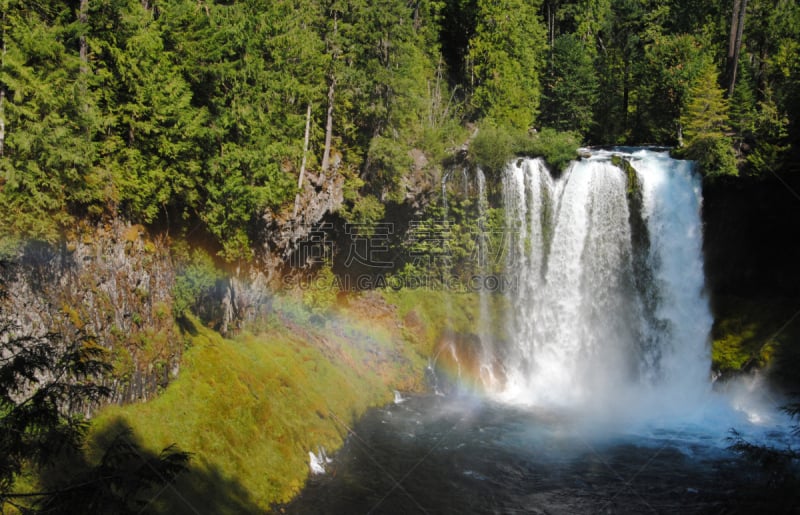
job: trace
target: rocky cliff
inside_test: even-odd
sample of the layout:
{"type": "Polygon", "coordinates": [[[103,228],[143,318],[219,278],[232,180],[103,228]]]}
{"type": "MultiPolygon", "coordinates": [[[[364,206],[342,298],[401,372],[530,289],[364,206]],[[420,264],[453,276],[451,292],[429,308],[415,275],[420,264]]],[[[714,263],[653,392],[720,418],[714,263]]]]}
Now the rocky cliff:
{"type": "Polygon", "coordinates": [[[20,243],[11,250],[6,250],[0,264],[0,283],[6,291],[2,314],[23,333],[42,336],[49,331],[57,331],[68,335],[82,332],[92,337],[107,349],[114,368],[112,383],[113,401],[123,402],[147,398],[177,374],[183,345],[182,339],[175,325],[172,311],[175,271],[164,239],[151,239],[141,226],[115,221],[97,226],[83,225],[64,237],[59,245],[50,245],[39,242],[20,243]]]}
{"type": "MultiPolygon", "coordinates": [[[[85,222],[65,234],[58,244],[4,240],[0,254],[0,287],[7,293],[0,301],[0,321],[9,321],[22,333],[41,336],[53,331],[69,335],[81,332],[90,336],[107,349],[114,368],[111,402],[123,403],[150,398],[177,375],[185,341],[176,323],[175,294],[176,277],[183,273],[183,264],[171,254],[172,242],[166,234],[153,234],[143,226],[116,219],[93,225],[85,222]]],[[[200,318],[225,336],[245,327],[256,325],[270,313],[273,287],[278,283],[287,258],[322,218],[340,207],[343,201],[344,177],[332,171],[327,175],[313,176],[305,183],[297,200],[297,208],[288,205],[282,212],[263,214],[260,242],[251,261],[228,266],[195,307],[200,318]]]]}

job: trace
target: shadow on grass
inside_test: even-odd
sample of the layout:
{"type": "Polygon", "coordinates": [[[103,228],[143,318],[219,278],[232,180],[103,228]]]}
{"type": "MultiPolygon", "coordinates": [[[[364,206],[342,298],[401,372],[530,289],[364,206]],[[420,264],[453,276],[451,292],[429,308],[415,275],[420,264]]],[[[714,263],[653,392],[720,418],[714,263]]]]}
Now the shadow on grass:
{"type": "Polygon", "coordinates": [[[172,445],[157,453],[143,448],[140,441],[124,421],[120,419],[111,422],[103,432],[95,435],[89,443],[87,452],[65,452],[52,466],[41,472],[39,480],[39,489],[48,495],[21,497],[23,503],[42,513],[148,514],[254,514],[263,512],[250,497],[247,491],[233,478],[225,477],[217,470],[195,462],[190,454],[172,445]]]}

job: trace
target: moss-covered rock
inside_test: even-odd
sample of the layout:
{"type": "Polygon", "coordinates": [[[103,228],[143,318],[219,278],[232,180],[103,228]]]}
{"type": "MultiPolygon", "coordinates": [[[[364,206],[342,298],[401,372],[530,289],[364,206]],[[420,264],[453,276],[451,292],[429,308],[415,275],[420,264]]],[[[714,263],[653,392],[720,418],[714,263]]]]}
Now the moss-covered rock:
{"type": "Polygon", "coordinates": [[[768,299],[764,298],[748,299],[733,297],[720,297],[715,303],[715,321],[712,331],[712,367],[714,371],[725,376],[757,368],[767,368],[781,376],[781,365],[776,358],[783,357],[796,353],[800,343],[800,317],[795,316],[794,305],[786,299],[778,298],[768,299]]]}

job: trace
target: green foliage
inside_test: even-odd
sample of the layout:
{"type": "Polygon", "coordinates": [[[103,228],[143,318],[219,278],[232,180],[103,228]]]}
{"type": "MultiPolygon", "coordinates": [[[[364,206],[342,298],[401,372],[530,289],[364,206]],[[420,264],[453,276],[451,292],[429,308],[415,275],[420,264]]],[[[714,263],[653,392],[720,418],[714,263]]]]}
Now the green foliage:
{"type": "Polygon", "coordinates": [[[507,245],[504,209],[484,207],[482,211],[477,203],[454,196],[449,199],[446,220],[442,206],[429,206],[421,216],[391,251],[396,256],[399,269],[395,274],[397,280],[395,284],[425,287],[450,291],[468,291],[475,288],[475,279],[490,274],[504,274],[507,245]]]}
{"type": "Polygon", "coordinates": [[[544,128],[529,139],[530,140],[524,141],[523,152],[530,155],[543,157],[548,164],[556,170],[564,170],[569,162],[577,157],[577,151],[581,144],[580,136],[574,132],[560,132],[550,128],[544,128]]]}
{"type": "Polygon", "coordinates": [[[307,169],[318,173],[326,143],[327,115],[331,113],[330,149],[335,163],[327,172],[361,176],[362,186],[349,180],[351,202],[367,193],[389,201],[405,201],[405,184],[440,178],[439,164],[466,141],[465,120],[482,125],[474,153],[487,168],[498,169],[517,152],[544,154],[553,166],[563,166],[568,150],[549,138],[544,130],[571,131],[594,143],[679,144],[682,126],[690,153],[714,175],[732,174],[730,155],[722,149],[732,140],[739,156],[755,174],[780,168],[800,143],[800,8],[794,3],[750,0],[738,81],[726,121],[724,104],[707,96],[718,92],[709,73],[725,57],[730,7],[719,2],[684,4],[674,1],[658,4],[648,0],[503,1],[465,0],[372,3],[305,0],[294,2],[204,2],[172,0],[156,4],[136,0],[92,1],[79,20],[77,3],[55,0],[46,4],[3,0],[0,26],[3,49],[0,70],[0,119],[4,128],[0,149],[0,228],[4,233],[54,242],[79,218],[123,215],[133,221],[177,231],[200,224],[226,261],[250,260],[259,222],[267,210],[280,220],[289,211],[303,157],[307,169]],[[303,148],[307,108],[311,108],[308,151],[303,148]],[[541,130],[538,144],[525,134],[532,126],[541,130]]]}
{"type": "Polygon", "coordinates": [[[57,240],[59,233],[72,219],[67,207],[76,197],[93,198],[87,191],[86,172],[90,169],[95,148],[91,141],[91,131],[85,126],[91,113],[91,98],[80,91],[81,83],[77,82],[79,63],[76,55],[67,51],[62,44],[65,28],[59,25],[57,19],[40,17],[37,12],[26,9],[25,3],[13,1],[3,9],[3,46],[0,85],[4,94],[2,114],[6,132],[3,153],[0,160],[0,227],[6,232],[52,241],[57,240]]]}
{"type": "MultiPolygon", "coordinates": [[[[698,37],[688,34],[658,35],[652,43],[645,46],[643,62],[641,96],[643,104],[640,115],[645,141],[655,141],[672,144],[679,143],[679,124],[684,124],[681,118],[692,102],[698,101],[697,95],[705,93],[707,88],[716,88],[716,77],[711,74],[715,67],[710,56],[703,50],[709,45],[698,37]]],[[[685,132],[693,130],[684,126],[685,132]]],[[[704,112],[708,114],[708,108],[704,107],[704,112]]]]}
{"type": "Polygon", "coordinates": [[[738,171],[731,138],[725,136],[712,134],[708,134],[692,138],[685,148],[675,154],[679,157],[696,161],[701,172],[708,178],[715,178],[725,176],[738,176],[738,171]]]}
{"type": "Polygon", "coordinates": [[[741,372],[754,367],[763,368],[774,364],[775,355],[784,354],[798,334],[798,326],[793,324],[783,327],[794,313],[786,307],[787,303],[779,299],[749,299],[725,297],[717,300],[714,326],[712,330],[712,368],[716,371],[726,374],[741,372]]]}
{"type": "Polygon", "coordinates": [[[521,138],[520,135],[504,127],[491,124],[483,124],[475,138],[470,142],[469,153],[470,160],[488,171],[499,172],[504,168],[509,160],[514,156],[521,138]]]}
{"type": "Polygon", "coordinates": [[[50,333],[42,337],[23,335],[13,325],[3,324],[0,329],[0,457],[0,510],[12,508],[24,513],[140,513],[160,491],[186,469],[189,455],[170,446],[156,456],[146,457],[126,432],[118,433],[112,442],[102,447],[99,463],[95,465],[85,464],[78,450],[83,444],[88,424],[80,414],[111,394],[109,388],[101,385],[111,367],[106,361],[106,352],[83,333],[69,339],[60,333],[50,333]],[[36,482],[17,481],[24,472],[40,475],[36,482]]]}
{"type": "Polygon", "coordinates": [[[681,120],[684,135],[689,145],[693,139],[709,136],[723,135],[728,128],[728,104],[721,89],[718,85],[718,75],[713,64],[707,63],[696,77],[690,90],[690,97],[681,120]]]}
{"type": "Polygon", "coordinates": [[[346,207],[342,209],[342,215],[346,222],[357,226],[357,231],[360,236],[371,237],[374,233],[375,228],[385,215],[385,205],[372,195],[364,195],[355,199],[352,207],[346,207]]]}
{"type": "Polygon", "coordinates": [[[598,80],[594,68],[591,54],[579,38],[572,34],[558,36],[554,43],[546,76],[541,121],[549,127],[561,131],[574,131],[583,135],[587,134],[593,122],[593,109],[598,97],[598,80]]]}
{"type": "Polygon", "coordinates": [[[173,289],[174,304],[173,311],[177,317],[186,317],[190,312],[203,303],[216,287],[219,281],[223,279],[224,275],[216,266],[213,260],[207,253],[200,249],[195,249],[184,257],[178,256],[178,271],[173,289]]]}
{"type": "Polygon", "coordinates": [[[143,450],[129,428],[110,428],[114,433],[107,442],[103,442],[103,453],[95,466],[74,457],[68,464],[63,465],[64,471],[55,469],[69,479],[65,486],[52,478],[54,471],[49,471],[43,486],[51,488],[53,493],[38,500],[33,505],[33,513],[110,513],[130,515],[138,514],[152,507],[154,501],[165,488],[175,482],[176,478],[187,471],[191,454],[178,450],[175,445],[168,446],[157,454],[143,450]]]}
{"type": "Polygon", "coordinates": [[[13,260],[18,255],[24,244],[20,238],[13,235],[4,234],[0,234],[0,263],[13,260]]]}
{"type": "Polygon", "coordinates": [[[749,65],[742,58],[738,67],[739,73],[733,96],[730,100],[729,118],[731,127],[734,132],[734,142],[737,148],[741,149],[744,144],[752,145],[755,137],[757,118],[757,98],[754,90],[755,86],[749,65]]]}
{"type": "Polygon", "coordinates": [[[399,187],[401,178],[409,172],[412,166],[413,162],[409,154],[409,147],[399,140],[377,136],[371,139],[368,156],[370,166],[373,171],[371,175],[375,183],[392,192],[396,191],[399,187]]]}
{"type": "Polygon", "coordinates": [[[67,449],[78,447],[82,441],[85,425],[83,418],[77,413],[108,395],[109,389],[99,383],[109,368],[104,359],[104,350],[83,334],[70,339],[58,333],[51,333],[42,337],[20,334],[19,328],[4,322],[0,328],[0,441],[0,509],[7,500],[16,477],[28,461],[37,468],[46,465],[67,449]]]}
{"type": "Polygon", "coordinates": [[[499,173],[515,155],[525,155],[544,158],[546,162],[556,170],[563,170],[569,162],[577,157],[577,150],[580,146],[580,138],[578,134],[573,132],[560,132],[550,128],[545,128],[532,134],[519,131],[515,131],[489,124],[483,124],[477,135],[470,144],[469,153],[470,160],[488,171],[499,173]]]}
{"type": "Polygon", "coordinates": [[[174,216],[186,217],[189,209],[197,207],[199,188],[198,179],[204,166],[199,148],[208,145],[208,132],[204,126],[209,122],[208,109],[193,107],[191,88],[179,71],[176,53],[165,46],[163,27],[153,19],[152,13],[135,4],[128,3],[120,11],[120,18],[112,21],[118,37],[98,40],[96,46],[105,83],[103,102],[108,109],[107,132],[103,142],[103,166],[114,173],[120,207],[130,219],[151,223],[169,209],[175,211],[174,216]]]}
{"type": "Polygon", "coordinates": [[[680,155],[698,162],[700,169],[705,176],[710,178],[728,175],[738,175],[731,138],[726,133],[728,129],[728,104],[721,89],[717,84],[717,74],[714,66],[708,63],[698,75],[690,91],[690,98],[681,119],[681,123],[686,142],[685,148],[680,150],[680,155]]]}
{"type": "Polygon", "coordinates": [[[764,100],[758,103],[757,110],[754,117],[754,133],[756,140],[755,147],[752,153],[747,156],[747,161],[753,171],[757,174],[772,172],[780,168],[790,147],[786,142],[788,134],[787,128],[789,123],[788,117],[779,111],[772,95],[767,90],[764,100]]]}
{"type": "Polygon", "coordinates": [[[469,57],[473,67],[475,86],[472,102],[478,114],[500,125],[519,130],[526,130],[532,126],[539,111],[540,95],[540,75],[543,68],[545,47],[545,30],[538,16],[539,2],[527,2],[520,0],[489,1],[477,0],[475,17],[477,21],[474,37],[469,42],[469,57]]]}

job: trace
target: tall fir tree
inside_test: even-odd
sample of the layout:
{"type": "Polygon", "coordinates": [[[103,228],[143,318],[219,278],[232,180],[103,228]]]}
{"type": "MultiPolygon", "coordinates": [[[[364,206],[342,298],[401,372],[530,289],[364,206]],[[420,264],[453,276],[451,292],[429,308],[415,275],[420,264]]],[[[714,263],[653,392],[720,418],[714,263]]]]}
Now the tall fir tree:
{"type": "Polygon", "coordinates": [[[573,33],[560,36],[555,40],[545,80],[544,98],[542,109],[542,122],[549,127],[564,131],[574,131],[586,136],[591,127],[593,116],[593,108],[598,96],[598,82],[592,60],[583,43],[573,33]]]}
{"type": "Polygon", "coordinates": [[[474,76],[474,90],[472,102],[478,116],[486,117],[501,125],[507,125],[516,129],[527,129],[533,126],[539,113],[541,90],[540,82],[546,50],[546,31],[538,15],[540,4],[515,0],[506,0],[499,2],[479,0],[477,4],[477,21],[476,33],[470,44],[470,55],[474,76]]]}
{"type": "Polygon", "coordinates": [[[690,90],[689,97],[684,114],[680,117],[686,144],[681,153],[686,157],[697,161],[703,173],[709,177],[738,174],[731,139],[727,134],[729,130],[728,113],[728,104],[723,90],[718,84],[718,73],[713,63],[708,62],[698,75],[690,90]]]}

